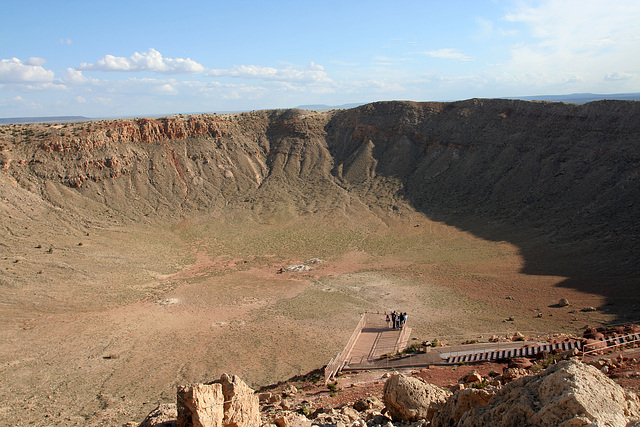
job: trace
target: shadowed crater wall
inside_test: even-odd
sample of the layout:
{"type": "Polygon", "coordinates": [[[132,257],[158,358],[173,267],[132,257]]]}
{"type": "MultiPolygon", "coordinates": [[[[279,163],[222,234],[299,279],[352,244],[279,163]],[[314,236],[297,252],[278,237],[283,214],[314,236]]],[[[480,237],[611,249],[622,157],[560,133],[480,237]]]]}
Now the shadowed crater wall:
{"type": "Polygon", "coordinates": [[[613,305],[606,309],[616,312],[637,303],[640,279],[640,102],[600,101],[582,105],[556,103],[474,99],[451,103],[380,102],[340,112],[327,124],[327,142],[335,160],[334,174],[346,185],[363,194],[382,180],[395,179],[400,183],[399,195],[407,199],[413,207],[432,218],[471,232],[485,239],[511,242],[519,247],[525,262],[523,273],[568,277],[560,285],[605,295],[613,305]]]}

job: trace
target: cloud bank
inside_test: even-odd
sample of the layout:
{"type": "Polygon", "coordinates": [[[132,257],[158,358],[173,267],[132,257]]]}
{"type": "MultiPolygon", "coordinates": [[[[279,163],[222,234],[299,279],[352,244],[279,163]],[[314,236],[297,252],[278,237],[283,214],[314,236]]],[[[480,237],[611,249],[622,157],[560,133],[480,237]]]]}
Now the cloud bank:
{"type": "Polygon", "coordinates": [[[206,74],[214,77],[234,77],[250,79],[259,79],[286,82],[305,82],[326,83],[331,82],[326,73],[324,67],[311,62],[309,65],[301,69],[290,66],[279,69],[270,67],[251,65],[243,65],[235,66],[231,69],[212,69],[206,74]]]}
{"type": "Polygon", "coordinates": [[[19,59],[14,57],[14,58],[0,60],[0,83],[49,83],[53,81],[54,76],[54,72],[41,67],[47,62],[42,58],[38,58],[32,57],[25,61],[19,59]]]}
{"type": "Polygon", "coordinates": [[[106,55],[94,63],[81,63],[77,70],[113,72],[111,71],[126,72],[153,72],[165,74],[197,74],[205,71],[205,67],[189,58],[164,58],[161,53],[151,47],[147,52],[142,53],[136,52],[129,57],[119,57],[111,55],[106,55]]]}

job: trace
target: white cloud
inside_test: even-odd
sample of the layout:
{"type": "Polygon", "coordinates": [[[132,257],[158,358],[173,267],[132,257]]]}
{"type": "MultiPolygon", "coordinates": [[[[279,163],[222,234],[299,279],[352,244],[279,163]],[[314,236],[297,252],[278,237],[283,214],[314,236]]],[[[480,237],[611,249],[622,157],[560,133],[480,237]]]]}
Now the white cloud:
{"type": "Polygon", "coordinates": [[[20,84],[41,83],[49,83],[53,81],[54,75],[53,71],[44,69],[42,66],[45,62],[43,58],[30,58],[25,61],[15,58],[0,60],[0,83],[16,83],[20,84]]]}
{"type": "Polygon", "coordinates": [[[24,61],[25,66],[26,65],[31,66],[43,66],[46,62],[47,61],[43,58],[37,57],[31,57],[24,61]]]}
{"type": "Polygon", "coordinates": [[[633,74],[622,72],[615,72],[604,75],[604,79],[606,81],[619,81],[632,79],[634,76],[633,74]]]}
{"type": "Polygon", "coordinates": [[[154,88],[155,93],[162,95],[174,95],[178,93],[178,91],[173,85],[169,83],[166,83],[161,85],[154,88]]]}
{"type": "Polygon", "coordinates": [[[91,71],[113,71],[134,72],[149,71],[166,74],[196,74],[204,71],[205,67],[189,58],[164,58],[161,53],[151,47],[147,52],[142,53],[136,52],[128,58],[124,57],[118,57],[111,55],[106,55],[95,63],[88,63],[84,62],[76,69],[91,71]]]}
{"type": "Polygon", "coordinates": [[[640,2],[622,1],[604,2],[597,0],[570,0],[556,1],[552,0],[532,1],[514,2],[510,11],[504,18],[510,25],[518,27],[517,41],[508,48],[509,58],[501,64],[495,64],[489,78],[490,83],[517,95],[536,94],[543,91],[550,93],[635,91],[637,87],[637,77],[640,72],[640,36],[637,29],[640,18],[640,2]]]}
{"type": "Polygon", "coordinates": [[[86,84],[88,83],[99,84],[100,80],[83,75],[82,71],[76,70],[72,68],[67,68],[66,72],[63,76],[61,80],[65,83],[74,85],[75,84],[86,84]]]}
{"type": "Polygon", "coordinates": [[[68,38],[60,38],[58,43],[61,45],[70,45],[72,44],[72,40],[68,38]]]}
{"type": "Polygon", "coordinates": [[[213,69],[206,73],[210,76],[221,77],[235,77],[253,79],[259,79],[286,82],[326,83],[333,82],[328,77],[323,67],[312,62],[309,65],[301,69],[290,66],[279,69],[271,67],[258,66],[254,65],[243,65],[235,66],[231,69],[213,69]]]}
{"type": "Polygon", "coordinates": [[[450,59],[464,61],[471,61],[475,59],[459,52],[455,49],[449,48],[443,48],[436,50],[428,51],[424,52],[424,54],[435,58],[450,59]]]}

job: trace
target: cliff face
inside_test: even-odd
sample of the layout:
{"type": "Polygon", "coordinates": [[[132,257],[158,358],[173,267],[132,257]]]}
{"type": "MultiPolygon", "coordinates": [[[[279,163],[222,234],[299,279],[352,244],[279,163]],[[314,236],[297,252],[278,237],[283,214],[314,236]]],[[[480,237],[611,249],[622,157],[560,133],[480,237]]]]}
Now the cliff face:
{"type": "Polygon", "coordinates": [[[2,127],[0,160],[3,180],[15,181],[19,187],[56,204],[67,203],[56,199],[60,186],[72,190],[79,199],[97,202],[127,217],[186,215],[234,206],[249,206],[259,213],[271,212],[284,202],[290,211],[322,214],[348,208],[356,202],[392,210],[405,203],[431,217],[494,240],[508,240],[519,245],[526,260],[525,272],[569,276],[638,276],[640,272],[640,183],[640,102],[602,101],[581,105],[500,100],[471,100],[452,103],[379,102],[348,110],[320,113],[297,110],[264,111],[233,115],[176,116],[162,119],[115,120],[65,125],[15,125],[2,127]]]}
{"type": "Polygon", "coordinates": [[[580,106],[568,104],[489,100],[470,100],[451,104],[379,103],[340,113],[329,123],[327,139],[335,156],[337,175],[352,185],[367,188],[382,177],[393,177],[401,182],[401,193],[417,209],[432,217],[471,231],[488,239],[515,241],[527,259],[534,260],[527,252],[548,253],[542,266],[530,261],[526,267],[527,272],[566,275],[589,275],[597,271],[605,275],[635,274],[639,271],[638,240],[640,233],[640,189],[638,178],[640,162],[640,102],[601,101],[580,106]]]}

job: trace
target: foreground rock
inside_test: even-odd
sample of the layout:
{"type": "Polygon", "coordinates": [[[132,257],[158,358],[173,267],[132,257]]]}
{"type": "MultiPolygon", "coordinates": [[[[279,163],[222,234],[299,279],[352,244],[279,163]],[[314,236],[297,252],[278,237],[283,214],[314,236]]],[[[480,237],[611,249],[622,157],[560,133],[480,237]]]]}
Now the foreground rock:
{"type": "Polygon", "coordinates": [[[224,412],[223,427],[256,427],[260,426],[259,398],[251,388],[238,377],[234,375],[223,374],[217,382],[222,385],[222,391],[224,398],[224,412]]]}
{"type": "Polygon", "coordinates": [[[177,404],[162,404],[148,415],[139,427],[259,427],[261,423],[260,417],[259,400],[253,389],[247,386],[241,379],[234,375],[223,374],[220,379],[208,384],[192,384],[177,387],[177,404]]]}
{"type": "Polygon", "coordinates": [[[438,418],[438,425],[476,426],[480,425],[503,426],[585,426],[590,425],[613,426],[626,426],[631,422],[638,422],[640,418],[640,404],[635,394],[627,392],[595,368],[584,364],[576,360],[568,360],[553,366],[537,375],[523,377],[506,385],[494,395],[486,406],[477,406],[466,412],[457,423],[455,412],[446,418],[444,411],[438,418]]]}
{"type": "Polygon", "coordinates": [[[484,390],[470,388],[472,389],[462,389],[457,392],[447,400],[445,404],[436,414],[431,421],[431,426],[436,427],[442,427],[455,426],[464,415],[468,411],[474,407],[487,405],[494,393],[484,390]]]}
{"type": "Polygon", "coordinates": [[[179,386],[177,392],[177,425],[180,427],[212,427],[222,426],[224,413],[223,408],[224,399],[221,384],[214,383],[212,384],[200,384],[183,386],[179,386]]]}
{"type": "Polygon", "coordinates": [[[416,377],[408,377],[402,374],[394,374],[386,381],[383,392],[383,399],[386,406],[391,417],[394,421],[417,421],[423,419],[430,420],[433,416],[444,404],[446,400],[452,393],[428,383],[421,379],[416,377]]]}
{"type": "Polygon", "coordinates": [[[176,404],[161,404],[147,415],[147,416],[138,427],[176,427],[177,409],[176,404]]]}

